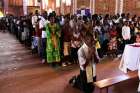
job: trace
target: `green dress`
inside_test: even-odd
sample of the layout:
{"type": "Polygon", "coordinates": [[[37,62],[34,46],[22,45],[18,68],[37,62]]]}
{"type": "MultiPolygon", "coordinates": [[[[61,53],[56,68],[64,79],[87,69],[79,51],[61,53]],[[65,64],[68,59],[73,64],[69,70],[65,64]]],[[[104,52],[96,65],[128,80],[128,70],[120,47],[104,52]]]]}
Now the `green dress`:
{"type": "Polygon", "coordinates": [[[47,45],[46,49],[47,55],[47,62],[50,63],[56,62],[60,62],[60,39],[59,41],[60,33],[60,29],[59,25],[55,23],[53,24],[49,23],[49,25],[48,23],[46,27],[47,39],[47,45]]]}

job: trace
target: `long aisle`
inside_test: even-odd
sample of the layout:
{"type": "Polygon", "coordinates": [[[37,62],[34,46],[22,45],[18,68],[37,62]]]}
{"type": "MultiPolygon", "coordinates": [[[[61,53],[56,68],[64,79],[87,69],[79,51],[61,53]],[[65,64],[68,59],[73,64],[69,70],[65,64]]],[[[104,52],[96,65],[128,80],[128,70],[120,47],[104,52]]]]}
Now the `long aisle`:
{"type": "MultiPolygon", "coordinates": [[[[63,68],[62,67],[54,68],[51,67],[46,64],[41,64],[40,59],[40,58],[35,55],[32,55],[30,50],[26,48],[15,39],[15,37],[7,33],[1,33],[0,31],[0,93],[80,93],[82,92],[76,89],[75,89],[68,85],[68,80],[74,75],[78,74],[79,72],[79,66],[75,65],[70,66],[63,68]]],[[[97,80],[100,80],[106,78],[123,74],[118,68],[119,63],[119,59],[112,61],[114,60],[109,58],[104,60],[104,61],[97,65],[97,80]]],[[[122,83],[117,85],[110,88],[109,89],[109,93],[136,93],[137,84],[137,80],[130,80],[132,81],[122,83]]],[[[99,93],[99,90],[96,88],[94,93],[99,93]]]]}
{"type": "Polygon", "coordinates": [[[70,68],[64,68],[58,67],[60,68],[53,68],[46,65],[48,64],[41,64],[41,62],[40,58],[36,55],[32,55],[31,50],[27,49],[24,45],[20,44],[18,40],[13,36],[7,33],[0,33],[0,93],[80,93],[80,91],[74,89],[69,86],[68,85],[69,76],[70,78],[73,74],[78,72],[77,67],[78,69],[78,66],[74,66],[74,67],[75,70],[72,70],[73,68],[69,67],[70,68]]]}

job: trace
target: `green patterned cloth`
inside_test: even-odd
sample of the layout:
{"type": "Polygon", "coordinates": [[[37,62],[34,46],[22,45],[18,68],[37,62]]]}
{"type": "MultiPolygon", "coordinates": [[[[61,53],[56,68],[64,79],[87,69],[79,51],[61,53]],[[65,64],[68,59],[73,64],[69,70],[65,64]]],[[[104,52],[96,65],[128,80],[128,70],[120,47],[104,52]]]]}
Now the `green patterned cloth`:
{"type": "Polygon", "coordinates": [[[47,45],[46,49],[47,55],[47,62],[50,63],[56,62],[60,62],[60,39],[59,41],[60,33],[60,29],[59,25],[55,23],[54,24],[50,24],[50,23],[46,25],[47,40],[47,45]]]}

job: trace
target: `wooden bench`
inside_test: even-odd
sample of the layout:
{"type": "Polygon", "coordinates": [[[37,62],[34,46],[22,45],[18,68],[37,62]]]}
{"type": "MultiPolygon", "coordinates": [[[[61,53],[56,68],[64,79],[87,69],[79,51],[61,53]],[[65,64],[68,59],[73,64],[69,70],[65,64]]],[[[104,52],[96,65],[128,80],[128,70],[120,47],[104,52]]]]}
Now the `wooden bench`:
{"type": "Polygon", "coordinates": [[[102,89],[106,88],[106,93],[108,93],[108,89],[109,87],[119,83],[130,79],[137,78],[138,76],[138,72],[136,71],[132,72],[130,72],[126,74],[114,77],[101,80],[94,83],[96,87],[98,87],[100,89],[100,93],[102,93],[102,89]]]}

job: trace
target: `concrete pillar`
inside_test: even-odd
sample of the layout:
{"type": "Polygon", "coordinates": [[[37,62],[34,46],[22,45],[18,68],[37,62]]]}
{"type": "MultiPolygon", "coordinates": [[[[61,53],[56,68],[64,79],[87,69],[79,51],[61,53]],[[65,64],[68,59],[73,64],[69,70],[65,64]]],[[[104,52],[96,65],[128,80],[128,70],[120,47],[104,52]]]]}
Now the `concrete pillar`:
{"type": "Polygon", "coordinates": [[[27,15],[27,5],[28,1],[27,0],[23,0],[23,9],[24,15],[27,15]]]}
{"type": "Polygon", "coordinates": [[[93,7],[92,10],[93,8],[92,14],[95,14],[95,0],[93,0],[93,7]]]}
{"type": "Polygon", "coordinates": [[[64,15],[64,7],[65,9],[64,4],[64,0],[61,0],[60,7],[61,5],[60,10],[62,15],[64,15]]]}
{"type": "Polygon", "coordinates": [[[90,12],[92,15],[93,6],[92,8],[93,3],[91,2],[94,0],[90,0],[90,12]]]}
{"type": "Polygon", "coordinates": [[[74,0],[72,0],[72,6],[71,4],[72,8],[72,14],[74,14],[74,0]]]}
{"type": "Polygon", "coordinates": [[[75,15],[77,12],[77,0],[75,0],[75,15]]]}
{"type": "Polygon", "coordinates": [[[72,0],[72,5],[73,13],[71,14],[75,14],[75,0],[72,0]]]}
{"type": "Polygon", "coordinates": [[[124,1],[125,0],[120,0],[120,6],[119,13],[122,14],[123,13],[124,1]]]}
{"type": "Polygon", "coordinates": [[[118,0],[116,0],[115,4],[116,2],[115,7],[115,14],[119,13],[118,12],[118,0]]]}
{"type": "Polygon", "coordinates": [[[8,9],[9,5],[7,4],[9,4],[9,0],[4,0],[4,14],[7,14],[8,13],[8,9]]]}

